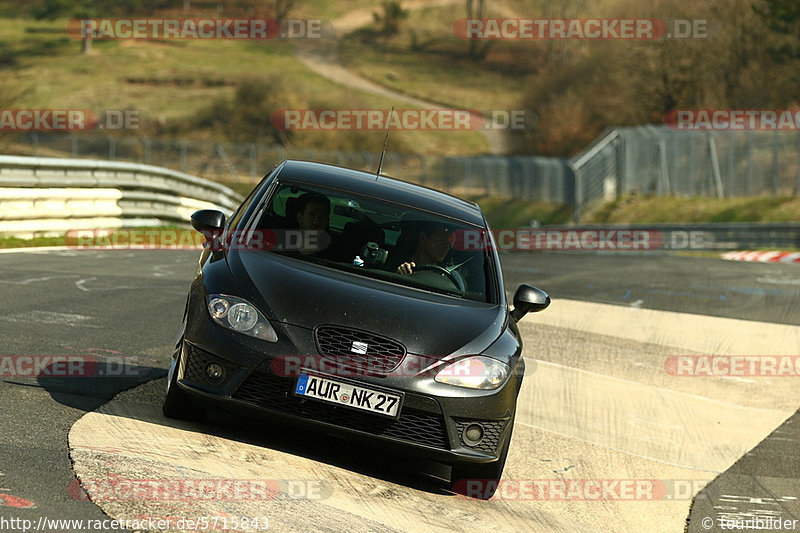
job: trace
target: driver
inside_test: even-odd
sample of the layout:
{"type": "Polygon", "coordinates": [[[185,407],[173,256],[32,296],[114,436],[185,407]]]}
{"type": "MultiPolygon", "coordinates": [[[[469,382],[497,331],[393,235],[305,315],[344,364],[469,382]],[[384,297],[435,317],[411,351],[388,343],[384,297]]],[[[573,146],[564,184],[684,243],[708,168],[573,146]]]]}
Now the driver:
{"type": "Polygon", "coordinates": [[[398,266],[396,270],[397,273],[407,275],[413,273],[415,267],[428,264],[440,266],[444,266],[443,261],[447,256],[451,249],[450,239],[451,235],[451,229],[435,223],[426,223],[420,229],[417,234],[417,244],[415,249],[409,258],[398,266]]]}

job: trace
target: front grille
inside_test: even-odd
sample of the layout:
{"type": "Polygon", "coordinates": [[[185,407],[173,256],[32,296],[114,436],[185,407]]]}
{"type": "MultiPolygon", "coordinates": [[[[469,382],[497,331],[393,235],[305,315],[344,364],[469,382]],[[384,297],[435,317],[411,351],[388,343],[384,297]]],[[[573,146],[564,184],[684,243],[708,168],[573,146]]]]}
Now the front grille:
{"type": "Polygon", "coordinates": [[[506,420],[477,420],[463,419],[455,418],[457,428],[457,432],[463,444],[468,447],[490,454],[494,454],[496,452],[500,437],[506,423],[506,420]],[[473,423],[480,424],[484,430],[484,438],[476,446],[471,446],[464,442],[463,434],[467,426],[473,423]]]}
{"type": "Polygon", "coordinates": [[[406,353],[405,347],[400,342],[367,332],[339,326],[320,326],[315,331],[315,338],[318,351],[324,358],[342,365],[364,371],[383,373],[391,372],[399,365],[406,353]],[[366,354],[353,353],[354,343],[362,343],[367,345],[366,354]]]}
{"type": "Polygon", "coordinates": [[[283,378],[264,372],[256,371],[246,380],[232,398],[252,403],[262,407],[376,435],[390,437],[443,449],[450,449],[442,415],[403,407],[399,419],[384,419],[378,415],[363,413],[347,408],[330,405],[314,400],[303,400],[295,396],[292,392],[295,382],[293,378],[283,378]]]}

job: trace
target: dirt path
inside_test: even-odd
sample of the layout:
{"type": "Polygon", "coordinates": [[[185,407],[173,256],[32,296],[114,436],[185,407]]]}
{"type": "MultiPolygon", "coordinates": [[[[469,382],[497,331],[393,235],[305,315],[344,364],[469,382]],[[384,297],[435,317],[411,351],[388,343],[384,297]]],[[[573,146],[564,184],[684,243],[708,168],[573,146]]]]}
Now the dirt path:
{"type": "MultiPolygon", "coordinates": [[[[323,44],[314,44],[297,47],[297,56],[310,70],[335,83],[357,90],[390,99],[394,102],[408,104],[424,109],[442,108],[443,104],[408,95],[381,85],[347,69],[338,61],[336,37],[332,39],[324,39],[323,44]]],[[[332,21],[333,35],[341,36],[373,22],[374,7],[354,10],[332,21]]],[[[494,125],[489,119],[485,119],[490,129],[480,130],[489,144],[489,152],[493,154],[503,154],[508,152],[508,137],[504,131],[494,129],[494,125]]],[[[434,0],[422,1],[416,0],[402,3],[403,9],[410,10],[459,3],[459,0],[434,0]]]]}

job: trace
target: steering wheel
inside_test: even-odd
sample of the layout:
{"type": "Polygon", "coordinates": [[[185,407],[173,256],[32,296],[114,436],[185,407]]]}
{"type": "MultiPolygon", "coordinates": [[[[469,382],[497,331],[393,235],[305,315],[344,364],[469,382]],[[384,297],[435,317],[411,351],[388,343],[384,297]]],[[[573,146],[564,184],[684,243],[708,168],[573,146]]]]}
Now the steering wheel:
{"type": "Polygon", "coordinates": [[[453,283],[456,288],[460,288],[461,285],[453,273],[445,268],[438,265],[432,264],[426,264],[415,267],[412,274],[420,271],[430,270],[444,275],[453,283]]]}

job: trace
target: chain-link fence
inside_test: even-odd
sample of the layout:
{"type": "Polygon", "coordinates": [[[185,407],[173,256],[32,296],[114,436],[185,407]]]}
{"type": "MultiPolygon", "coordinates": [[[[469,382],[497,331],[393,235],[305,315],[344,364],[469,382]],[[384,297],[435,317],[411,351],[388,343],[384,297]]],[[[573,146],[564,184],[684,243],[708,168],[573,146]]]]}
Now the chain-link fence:
{"type": "Polygon", "coordinates": [[[720,198],[761,195],[791,195],[800,193],[800,133],[789,131],[691,132],[673,130],[663,126],[644,126],[632,128],[621,128],[608,131],[582,153],[569,161],[576,177],[576,219],[582,207],[597,201],[611,200],[623,194],[637,193],[645,195],[712,196],[720,198]]]}
{"type": "MultiPolygon", "coordinates": [[[[399,154],[387,151],[383,173],[464,196],[494,195],[573,205],[576,221],[588,204],[615,199],[624,194],[732,197],[736,196],[797,194],[800,189],[800,134],[796,132],[688,132],[671,130],[663,125],[609,129],[582,153],[570,159],[529,156],[499,156],[453,157],[399,154]]],[[[170,168],[212,180],[255,182],[279,161],[287,158],[319,161],[375,172],[380,154],[376,152],[353,153],[255,144],[151,139],[83,134],[27,133],[0,137],[0,151],[14,155],[62,156],[141,162],[170,168]]]]}
{"type": "Polygon", "coordinates": [[[457,194],[463,191],[478,191],[482,194],[533,200],[559,204],[571,204],[574,199],[574,183],[573,172],[569,167],[566,159],[531,156],[481,156],[477,157],[449,157],[442,160],[441,171],[443,189],[457,194]]]}

